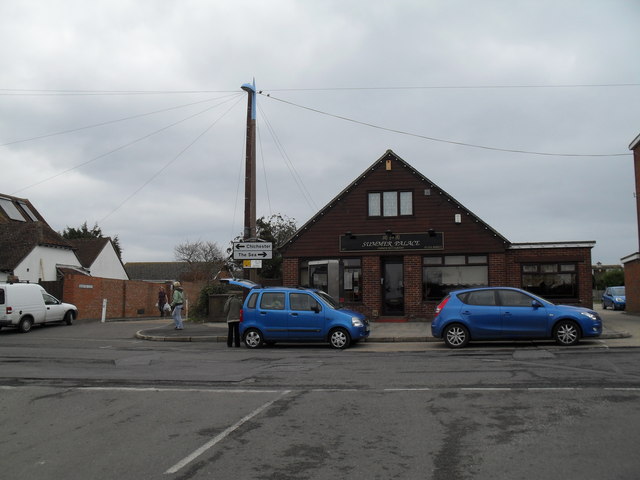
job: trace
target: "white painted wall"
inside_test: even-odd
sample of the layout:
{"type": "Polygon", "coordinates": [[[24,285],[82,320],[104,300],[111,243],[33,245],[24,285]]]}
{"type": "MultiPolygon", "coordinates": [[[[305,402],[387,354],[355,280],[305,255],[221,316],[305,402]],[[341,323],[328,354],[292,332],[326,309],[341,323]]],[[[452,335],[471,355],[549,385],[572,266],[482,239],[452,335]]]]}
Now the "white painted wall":
{"type": "Polygon", "coordinates": [[[96,277],[118,279],[127,280],[128,276],[122,264],[118,258],[115,250],[111,242],[108,242],[98,256],[90,268],[90,272],[91,276],[96,277]]]}
{"type": "Polygon", "coordinates": [[[39,280],[46,281],[54,281],[57,279],[56,264],[75,266],[81,268],[81,264],[73,251],[64,249],[42,246],[36,246],[14,270],[14,274],[18,277],[20,281],[28,281],[36,284],[39,280]]]}

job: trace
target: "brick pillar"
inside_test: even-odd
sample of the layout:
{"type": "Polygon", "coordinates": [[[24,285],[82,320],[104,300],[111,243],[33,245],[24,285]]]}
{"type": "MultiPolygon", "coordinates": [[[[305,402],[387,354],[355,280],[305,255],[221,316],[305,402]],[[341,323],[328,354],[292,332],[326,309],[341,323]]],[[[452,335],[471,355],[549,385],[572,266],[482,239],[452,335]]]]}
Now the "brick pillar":
{"type": "Polygon", "coordinates": [[[372,318],[380,316],[381,312],[381,285],[380,287],[381,272],[380,259],[376,256],[365,256],[362,260],[363,292],[363,303],[368,313],[366,314],[372,318]]]}
{"type": "Polygon", "coordinates": [[[422,301],[422,257],[418,255],[405,255],[403,260],[404,266],[404,302],[405,316],[409,318],[421,317],[425,317],[426,313],[422,301]]]}
{"type": "Polygon", "coordinates": [[[282,266],[282,277],[283,286],[291,287],[295,287],[300,284],[299,279],[299,258],[284,258],[282,266]]]}

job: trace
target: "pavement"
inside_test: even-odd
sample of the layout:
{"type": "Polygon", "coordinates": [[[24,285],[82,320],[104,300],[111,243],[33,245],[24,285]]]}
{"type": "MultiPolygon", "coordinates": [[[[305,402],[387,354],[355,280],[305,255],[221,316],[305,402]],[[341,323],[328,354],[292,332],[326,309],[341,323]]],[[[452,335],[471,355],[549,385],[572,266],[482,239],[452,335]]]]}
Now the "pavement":
{"type": "MultiPolygon", "coordinates": [[[[227,336],[227,322],[213,322],[197,323],[186,321],[183,330],[175,330],[173,322],[169,317],[166,325],[139,330],[136,334],[137,338],[153,341],[184,342],[226,342],[227,336]]],[[[441,340],[431,336],[431,323],[427,321],[415,322],[394,322],[374,321],[370,323],[371,331],[369,338],[363,341],[368,343],[373,342],[391,343],[396,342],[440,342],[441,340]]],[[[603,320],[603,332],[599,339],[612,340],[622,340],[617,343],[621,346],[640,346],[640,315],[634,315],[621,311],[602,310],[597,310],[603,320]]]]}

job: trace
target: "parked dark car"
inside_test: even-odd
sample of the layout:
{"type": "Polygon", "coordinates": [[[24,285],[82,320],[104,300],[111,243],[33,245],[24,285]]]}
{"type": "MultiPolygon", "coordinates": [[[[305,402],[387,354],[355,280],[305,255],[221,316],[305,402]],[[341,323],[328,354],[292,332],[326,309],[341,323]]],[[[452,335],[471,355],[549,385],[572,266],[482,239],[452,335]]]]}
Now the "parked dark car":
{"type": "Polygon", "coordinates": [[[466,346],[469,341],[484,340],[555,339],[558,344],[567,346],[577,344],[581,337],[596,337],[602,334],[602,322],[600,317],[595,311],[586,308],[554,304],[542,298],[520,289],[504,287],[487,287],[455,291],[446,296],[436,308],[436,314],[431,327],[433,336],[444,340],[445,344],[451,348],[460,348],[466,346]]]}
{"type": "Polygon", "coordinates": [[[602,305],[603,309],[611,307],[615,310],[624,310],[626,306],[625,286],[614,286],[606,288],[606,289],[602,297],[602,305]]]}
{"type": "Polygon", "coordinates": [[[250,289],[241,310],[240,334],[247,348],[257,348],[266,343],[271,344],[278,342],[327,342],[334,348],[343,349],[369,336],[370,328],[368,319],[361,313],[342,308],[339,303],[325,292],[316,289],[281,287],[264,287],[248,280],[234,279],[222,279],[220,281],[250,289]]]}

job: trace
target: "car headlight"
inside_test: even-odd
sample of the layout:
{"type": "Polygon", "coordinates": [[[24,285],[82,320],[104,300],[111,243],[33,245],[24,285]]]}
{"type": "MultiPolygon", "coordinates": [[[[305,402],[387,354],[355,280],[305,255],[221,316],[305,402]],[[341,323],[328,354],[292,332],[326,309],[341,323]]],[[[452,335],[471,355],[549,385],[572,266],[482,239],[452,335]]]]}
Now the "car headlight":
{"type": "Polygon", "coordinates": [[[621,301],[622,303],[622,299],[620,297],[616,297],[615,300],[615,301],[620,303],[621,301]]]}
{"type": "Polygon", "coordinates": [[[581,312],[581,314],[587,317],[593,321],[598,321],[599,319],[597,315],[593,313],[589,312],[581,312]]]}
{"type": "Polygon", "coordinates": [[[362,320],[357,317],[352,317],[351,322],[352,320],[352,326],[355,327],[360,327],[364,326],[362,320]]]}

